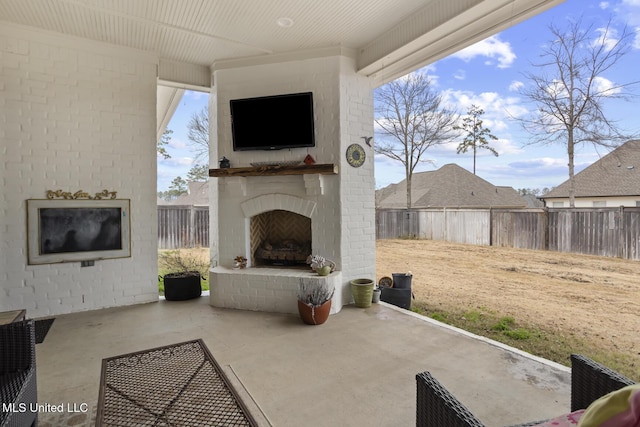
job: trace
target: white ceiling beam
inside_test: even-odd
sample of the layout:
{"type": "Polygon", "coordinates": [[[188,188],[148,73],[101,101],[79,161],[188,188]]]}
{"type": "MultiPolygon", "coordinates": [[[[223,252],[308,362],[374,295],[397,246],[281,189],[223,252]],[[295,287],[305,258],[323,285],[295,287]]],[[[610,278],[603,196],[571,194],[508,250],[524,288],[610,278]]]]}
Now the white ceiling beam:
{"type": "Polygon", "coordinates": [[[157,139],[159,141],[175,112],[185,91],[186,90],[173,87],[158,85],[157,90],[157,139]]]}
{"type": "Polygon", "coordinates": [[[445,57],[559,4],[565,0],[462,0],[458,2],[451,2],[447,0],[439,0],[431,3],[358,51],[358,71],[372,79],[376,85],[381,85],[445,57]]]}
{"type": "Polygon", "coordinates": [[[200,91],[210,91],[211,85],[211,71],[210,67],[194,64],[173,61],[161,58],[158,67],[158,79],[165,84],[186,89],[200,91]]]}

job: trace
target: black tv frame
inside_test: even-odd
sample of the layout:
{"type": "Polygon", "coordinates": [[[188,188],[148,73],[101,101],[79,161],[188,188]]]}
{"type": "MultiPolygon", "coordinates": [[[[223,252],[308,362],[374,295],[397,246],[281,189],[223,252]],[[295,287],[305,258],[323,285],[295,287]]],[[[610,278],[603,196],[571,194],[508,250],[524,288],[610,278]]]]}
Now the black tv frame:
{"type": "Polygon", "coordinates": [[[233,151],[272,150],[315,147],[315,124],[313,98],[313,92],[295,93],[236,99],[229,100],[231,116],[233,151]],[[285,126],[295,123],[298,128],[293,132],[285,126]],[[294,140],[294,133],[300,134],[299,139],[294,140]],[[261,141],[260,143],[251,143],[250,140],[261,141]]]}

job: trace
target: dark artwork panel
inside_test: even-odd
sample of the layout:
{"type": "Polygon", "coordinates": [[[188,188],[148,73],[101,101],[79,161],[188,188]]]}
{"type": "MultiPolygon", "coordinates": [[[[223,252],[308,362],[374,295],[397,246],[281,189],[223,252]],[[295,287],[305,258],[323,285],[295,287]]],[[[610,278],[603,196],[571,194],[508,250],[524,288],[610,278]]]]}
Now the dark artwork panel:
{"type": "Polygon", "coordinates": [[[122,250],[122,208],[39,208],[40,254],[48,254],[67,253],[91,251],[122,250]]]}

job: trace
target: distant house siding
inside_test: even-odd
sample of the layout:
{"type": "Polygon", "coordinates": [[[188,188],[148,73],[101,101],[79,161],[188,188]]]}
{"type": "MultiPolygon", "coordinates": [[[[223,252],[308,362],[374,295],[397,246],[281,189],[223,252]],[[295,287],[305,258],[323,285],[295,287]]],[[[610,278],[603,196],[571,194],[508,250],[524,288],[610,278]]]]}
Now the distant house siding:
{"type": "MultiPolygon", "coordinates": [[[[581,197],[575,199],[575,207],[578,208],[605,207],[636,207],[640,201],[640,196],[626,196],[624,197],[581,197]],[[599,206],[597,205],[602,202],[606,202],[604,206],[599,206]]],[[[554,208],[559,207],[569,208],[569,198],[544,198],[547,207],[554,208]]]]}

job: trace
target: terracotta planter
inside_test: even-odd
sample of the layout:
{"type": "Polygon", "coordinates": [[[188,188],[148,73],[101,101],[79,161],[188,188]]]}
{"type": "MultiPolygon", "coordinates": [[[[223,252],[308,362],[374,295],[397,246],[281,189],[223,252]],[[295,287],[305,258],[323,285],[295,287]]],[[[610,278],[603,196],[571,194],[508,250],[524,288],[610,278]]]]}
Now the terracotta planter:
{"type": "Polygon", "coordinates": [[[328,319],[331,307],[331,300],[326,301],[325,303],[319,306],[314,307],[306,304],[298,300],[298,310],[302,320],[305,324],[314,325],[319,325],[324,323],[328,319]]]}

